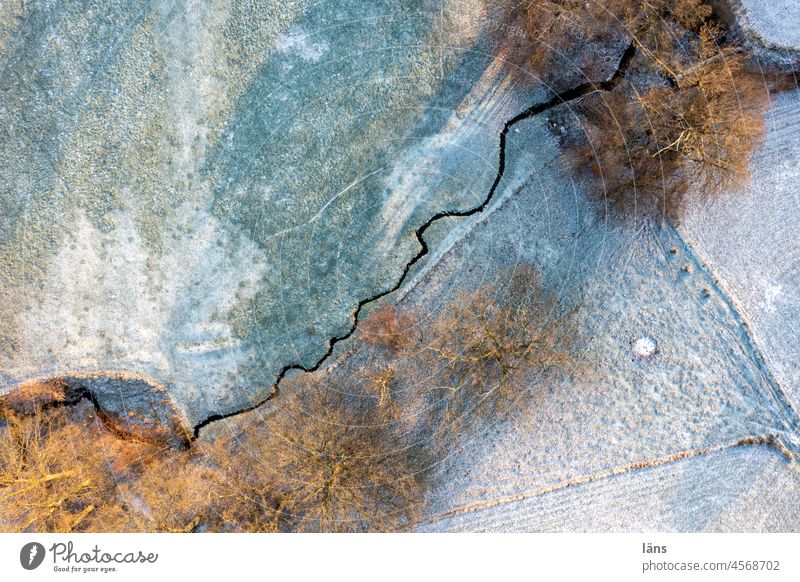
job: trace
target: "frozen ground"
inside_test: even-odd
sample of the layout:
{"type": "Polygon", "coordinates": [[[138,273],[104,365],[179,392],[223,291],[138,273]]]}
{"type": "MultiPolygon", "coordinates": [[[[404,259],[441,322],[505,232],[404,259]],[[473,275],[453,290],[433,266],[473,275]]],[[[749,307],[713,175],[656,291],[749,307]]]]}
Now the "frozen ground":
{"type": "MultiPolygon", "coordinates": [[[[572,182],[562,169],[546,118],[539,118],[520,126],[509,149],[510,170],[497,205],[428,272],[420,275],[404,302],[432,314],[457,291],[494,280],[497,268],[527,261],[541,267],[545,284],[556,291],[565,306],[581,305],[576,325],[587,342],[578,354],[591,372],[543,385],[529,384],[535,404],[494,422],[463,444],[461,453],[442,461],[441,486],[431,495],[428,530],[477,527],[476,522],[447,518],[438,525],[440,516],[529,491],[538,492],[568,487],[556,497],[574,499],[576,517],[583,511],[595,515],[600,528],[604,510],[581,505],[594,503],[593,496],[580,492],[586,477],[610,475],[619,470],[686,453],[699,456],[683,463],[696,468],[727,453],[703,454],[748,438],[775,435],[796,452],[800,424],[749,335],[748,329],[710,272],[671,226],[621,226],[592,205],[583,184],[572,182]],[[642,337],[657,343],[656,354],[643,358],[633,350],[642,337]]],[[[688,486],[687,495],[709,495],[720,501],[709,529],[753,529],[729,510],[728,498],[746,494],[754,484],[745,478],[722,492],[704,488],[714,480],[680,484],[670,480],[647,477],[654,468],[625,469],[626,477],[614,477],[620,499],[638,488],[636,475],[641,475],[643,491],[633,495],[658,497],[688,486]]],[[[484,529],[503,529],[507,520],[523,528],[540,529],[540,504],[534,496],[522,503],[486,509],[473,519],[485,521],[484,529]]],[[[691,514],[678,502],[641,514],[641,528],[692,529],[691,514]]],[[[768,464],[786,488],[775,492],[783,506],[790,506],[800,493],[797,461],[778,454],[768,464]]],[[[765,497],[753,500],[752,515],[773,515],[761,503],[778,503],[765,497]]],[[[783,529],[797,529],[797,512],[787,511],[783,529]]],[[[585,529],[581,523],[564,520],[563,529],[585,529]]],[[[763,463],[759,455],[730,458],[763,463]]],[[[736,471],[733,461],[723,466],[725,471],[736,471]]],[[[612,496],[611,485],[597,485],[606,491],[612,496]]],[[[637,529],[634,517],[626,527],[637,529]]],[[[673,474],[663,467],[659,475],[673,474]]],[[[742,465],[743,476],[752,469],[742,465]]]]}
{"type": "Polygon", "coordinates": [[[714,4],[733,22],[737,24],[743,32],[746,44],[764,63],[781,68],[787,71],[796,71],[800,62],[800,8],[796,0],[714,0],[714,4]]]}
{"type": "Polygon", "coordinates": [[[768,136],[765,145],[759,149],[753,162],[753,177],[749,190],[718,198],[705,204],[697,203],[690,207],[681,229],[687,239],[712,270],[751,326],[754,337],[777,381],[786,393],[795,410],[800,410],[800,283],[800,247],[797,242],[797,234],[800,230],[800,123],[800,91],[777,96],[766,117],[768,136]]]}
{"type": "MultiPolygon", "coordinates": [[[[533,81],[530,91],[512,83],[506,50],[496,44],[500,7],[489,0],[418,0],[400,3],[341,0],[298,2],[216,0],[212,2],[39,2],[5,2],[0,9],[0,173],[0,390],[32,378],[103,373],[143,375],[168,388],[190,425],[262,402],[285,367],[312,367],[326,354],[330,339],[349,334],[358,302],[391,288],[419,247],[413,231],[438,211],[470,209],[482,201],[497,171],[498,137],[505,121],[549,92],[533,81]]],[[[600,79],[612,73],[616,55],[610,54],[591,70],[600,79]]],[[[558,79],[565,84],[585,81],[576,68],[565,64],[558,79]]],[[[577,47],[577,61],[589,61],[598,47],[577,47]]]]}
{"type": "Polygon", "coordinates": [[[548,492],[534,491],[522,499],[498,499],[492,507],[469,507],[460,515],[440,518],[419,528],[423,531],[453,531],[636,532],[659,531],[696,532],[702,531],[796,532],[800,519],[800,506],[795,499],[800,487],[800,474],[787,465],[783,457],[771,450],[744,447],[724,450],[602,479],[575,487],[567,487],[548,492]]]}
{"type": "Polygon", "coordinates": [[[4,2],[0,8],[0,328],[0,389],[34,377],[107,371],[143,375],[168,387],[190,424],[252,405],[267,396],[281,368],[291,365],[313,366],[326,352],[328,339],[348,332],[357,302],[391,286],[417,248],[412,231],[437,210],[470,208],[482,197],[496,170],[497,136],[504,121],[519,108],[501,60],[492,56],[485,31],[490,20],[484,0],[457,0],[380,3],[345,0],[325,2],[167,2],[4,2]]]}
{"type": "Polygon", "coordinates": [[[796,0],[739,0],[748,26],[754,32],[764,39],[769,44],[778,47],[797,50],[800,46],[800,14],[796,0]]]}

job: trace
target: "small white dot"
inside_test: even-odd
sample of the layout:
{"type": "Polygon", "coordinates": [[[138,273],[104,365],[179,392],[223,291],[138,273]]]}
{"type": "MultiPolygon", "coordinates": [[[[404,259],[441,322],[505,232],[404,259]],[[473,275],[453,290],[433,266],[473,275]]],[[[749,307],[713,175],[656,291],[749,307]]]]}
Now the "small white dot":
{"type": "Polygon", "coordinates": [[[633,346],[633,350],[636,355],[643,358],[647,358],[655,354],[657,350],[657,342],[652,338],[644,336],[646,337],[641,337],[634,341],[633,346]]]}

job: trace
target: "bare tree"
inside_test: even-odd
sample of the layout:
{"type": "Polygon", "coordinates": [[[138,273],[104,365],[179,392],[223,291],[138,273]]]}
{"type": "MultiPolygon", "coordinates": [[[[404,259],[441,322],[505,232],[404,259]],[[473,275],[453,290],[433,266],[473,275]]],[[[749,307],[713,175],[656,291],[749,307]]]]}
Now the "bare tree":
{"type": "Polygon", "coordinates": [[[121,437],[108,430],[90,406],[42,408],[27,416],[4,410],[0,439],[0,529],[11,531],[182,531],[193,529],[210,509],[208,488],[201,474],[205,468],[191,452],[169,449],[162,445],[121,437]]]}
{"type": "Polygon", "coordinates": [[[426,348],[441,367],[439,393],[445,424],[452,429],[463,430],[465,422],[473,415],[478,417],[505,412],[510,405],[521,404],[522,379],[525,374],[566,366],[573,362],[568,352],[570,335],[564,314],[559,312],[554,298],[542,286],[539,272],[530,265],[522,265],[500,274],[498,284],[486,286],[474,292],[460,295],[433,325],[432,337],[426,348]]]}
{"type": "MultiPolygon", "coordinates": [[[[0,430],[0,513],[3,517],[2,528],[13,531],[72,531],[85,529],[94,522],[105,500],[112,498],[116,483],[115,471],[129,444],[119,440],[91,419],[86,423],[75,422],[66,415],[64,409],[56,408],[24,416],[8,411],[4,412],[3,426],[0,430]]],[[[135,444],[139,454],[145,454],[150,445],[135,444]]]]}
{"type": "Polygon", "coordinates": [[[525,0],[514,5],[510,13],[511,21],[522,29],[527,40],[524,57],[527,64],[538,76],[547,76],[553,71],[562,70],[565,64],[581,66],[588,71],[593,65],[592,60],[584,62],[578,53],[585,46],[601,46],[613,43],[618,37],[627,37],[651,61],[659,66],[665,75],[674,78],[678,69],[686,63],[683,47],[686,31],[698,31],[712,14],[712,6],[703,0],[525,0]]]}
{"type": "Polygon", "coordinates": [[[347,390],[335,390],[318,377],[300,384],[276,412],[261,422],[254,423],[222,449],[225,459],[221,473],[222,489],[237,500],[239,508],[237,528],[285,531],[386,531],[410,526],[414,521],[421,499],[424,482],[418,449],[408,444],[374,401],[356,403],[346,397],[347,390]],[[229,455],[230,448],[235,447],[236,455],[229,455]]]}
{"type": "Polygon", "coordinates": [[[688,190],[705,197],[743,186],[749,181],[749,161],[763,133],[762,111],[768,99],[764,80],[748,68],[748,56],[731,42],[731,35],[714,23],[712,6],[704,0],[533,0],[519,4],[531,46],[527,55],[531,66],[547,69],[577,41],[604,42],[604,31],[620,28],[636,50],[628,72],[632,78],[617,84],[613,91],[597,91],[578,101],[574,110],[579,113],[579,125],[564,137],[566,158],[573,167],[590,169],[599,190],[628,215],[633,209],[639,214],[668,214],[677,219],[688,190]]]}
{"type": "Polygon", "coordinates": [[[721,49],[714,43],[715,28],[702,28],[697,52],[699,60],[692,66],[678,71],[674,87],[658,85],[639,93],[627,87],[610,93],[595,95],[581,106],[585,139],[576,134],[568,141],[567,158],[574,167],[588,166],[601,185],[597,188],[627,211],[635,208],[646,213],[665,213],[677,218],[686,194],[690,189],[699,196],[710,197],[731,189],[744,187],[749,179],[749,164],[754,150],[763,135],[762,111],[768,95],[759,77],[747,71],[745,55],[733,49],[721,49]]]}

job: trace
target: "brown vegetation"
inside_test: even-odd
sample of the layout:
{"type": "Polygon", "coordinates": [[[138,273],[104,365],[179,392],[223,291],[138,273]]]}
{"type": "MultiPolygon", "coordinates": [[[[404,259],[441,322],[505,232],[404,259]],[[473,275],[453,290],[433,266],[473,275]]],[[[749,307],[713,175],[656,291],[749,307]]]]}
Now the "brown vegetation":
{"type": "Polygon", "coordinates": [[[42,410],[31,416],[6,415],[0,434],[0,531],[141,531],[188,532],[200,527],[212,531],[369,531],[395,529],[411,524],[421,496],[422,478],[409,447],[402,443],[400,433],[385,420],[377,405],[355,407],[339,393],[331,391],[318,382],[309,382],[284,402],[280,412],[261,422],[250,422],[241,433],[209,444],[197,444],[193,451],[172,450],[137,441],[124,440],[109,432],[89,409],[82,411],[83,420],[63,409],[42,410]]]}
{"type": "Polygon", "coordinates": [[[39,410],[74,406],[79,403],[90,403],[96,409],[96,419],[122,438],[138,441],[146,441],[158,446],[180,447],[188,445],[191,432],[181,417],[165,388],[145,376],[106,371],[97,373],[83,372],[66,373],[27,381],[19,384],[0,395],[0,419],[8,412],[22,417],[31,416],[39,410]],[[114,387],[120,396],[103,407],[96,400],[92,390],[97,384],[114,387]],[[136,394],[136,398],[123,398],[124,393],[136,394]]]}
{"type": "Polygon", "coordinates": [[[553,71],[563,70],[565,65],[577,66],[590,76],[591,63],[584,64],[576,51],[586,45],[604,45],[612,42],[623,30],[625,17],[630,11],[631,0],[617,0],[613,2],[603,2],[580,0],[525,0],[514,4],[510,14],[511,27],[515,30],[521,30],[523,38],[518,41],[519,46],[513,47],[511,59],[523,68],[534,73],[536,78],[549,78],[554,76],[553,71]]]}
{"type": "Polygon", "coordinates": [[[605,95],[602,103],[597,98],[582,107],[588,144],[583,148],[574,148],[568,157],[578,167],[588,160],[594,174],[602,181],[604,193],[628,210],[636,206],[646,212],[659,212],[677,216],[686,193],[691,189],[699,196],[708,197],[727,190],[744,187],[749,179],[749,163],[753,151],[763,133],[762,111],[767,95],[759,78],[746,70],[745,55],[732,50],[719,49],[713,41],[714,31],[704,28],[700,33],[702,59],[696,65],[679,71],[673,87],[658,85],[634,95],[622,90],[605,95]]]}
{"type": "Polygon", "coordinates": [[[392,386],[395,380],[396,372],[394,365],[390,363],[376,369],[367,369],[363,371],[363,375],[367,383],[368,390],[374,394],[378,400],[378,406],[382,407],[394,404],[394,400],[392,394],[392,386]]]}
{"type": "Polygon", "coordinates": [[[567,157],[576,168],[589,167],[601,186],[604,194],[624,210],[668,214],[676,218],[688,190],[702,197],[709,197],[721,192],[745,186],[749,178],[749,162],[755,146],[763,133],[762,102],[766,95],[756,77],[744,72],[743,56],[736,54],[725,54],[723,58],[704,62],[678,77],[676,88],[657,86],[632,96],[620,90],[591,100],[582,106],[586,144],[571,143],[567,157]]]}
{"type": "MultiPolygon", "coordinates": [[[[676,71],[687,65],[687,54],[684,48],[686,31],[698,31],[712,15],[712,7],[703,0],[526,0],[513,7],[510,19],[521,27],[529,43],[524,58],[529,67],[542,76],[553,70],[562,70],[565,65],[582,65],[581,59],[574,52],[588,46],[602,46],[611,44],[621,37],[633,42],[642,53],[659,66],[666,75],[676,76],[676,71]]],[[[586,63],[584,69],[591,68],[592,63],[586,63]]]]}
{"type": "Polygon", "coordinates": [[[84,411],[83,418],[69,417],[65,409],[48,409],[26,417],[8,411],[4,417],[4,426],[0,428],[0,526],[3,530],[68,532],[104,528],[115,529],[125,513],[124,504],[113,503],[119,496],[119,484],[134,475],[147,460],[164,452],[150,444],[119,439],[102,425],[92,411],[84,411]]]}

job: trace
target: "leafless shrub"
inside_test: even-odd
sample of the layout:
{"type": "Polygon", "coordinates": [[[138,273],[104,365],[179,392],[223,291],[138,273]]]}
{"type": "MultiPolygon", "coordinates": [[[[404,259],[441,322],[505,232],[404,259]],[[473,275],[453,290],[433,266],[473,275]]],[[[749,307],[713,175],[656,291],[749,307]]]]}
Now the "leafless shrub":
{"type": "Polygon", "coordinates": [[[367,383],[367,388],[377,399],[377,403],[379,407],[390,406],[394,403],[392,392],[392,386],[396,378],[396,370],[394,365],[390,363],[377,369],[365,369],[362,373],[367,383]]]}
{"type": "Polygon", "coordinates": [[[515,4],[510,13],[511,27],[520,28],[525,39],[512,49],[512,59],[535,73],[537,77],[549,77],[552,70],[563,69],[564,63],[581,64],[575,54],[576,48],[591,44],[604,45],[623,32],[624,21],[631,8],[629,0],[606,2],[579,0],[525,0],[515,4]]]}
{"type": "Polygon", "coordinates": [[[101,428],[97,422],[82,423],[70,421],[63,409],[56,408],[24,416],[7,411],[3,420],[5,426],[0,429],[0,513],[3,517],[2,528],[14,531],[73,531],[91,528],[107,499],[113,498],[121,460],[135,448],[137,457],[151,453],[151,446],[140,444],[125,443],[101,428]]]}
{"type": "Polygon", "coordinates": [[[157,455],[136,467],[133,477],[119,482],[116,493],[117,503],[109,505],[110,509],[100,516],[102,531],[142,531],[188,533],[202,526],[207,529],[217,524],[220,516],[217,497],[211,485],[214,473],[200,452],[174,451],[157,455]]]}
{"type": "Polygon", "coordinates": [[[107,429],[90,408],[82,410],[78,407],[41,409],[30,415],[20,415],[8,410],[4,412],[0,438],[0,529],[10,531],[68,532],[73,531],[182,531],[195,527],[201,520],[201,515],[211,509],[207,488],[201,474],[205,469],[189,452],[173,450],[152,443],[121,438],[107,429]]]}
{"type": "Polygon", "coordinates": [[[418,455],[404,441],[387,405],[374,401],[357,403],[319,383],[309,381],[286,399],[281,409],[262,422],[251,422],[237,438],[219,439],[214,443],[196,445],[193,451],[166,450],[147,443],[120,439],[93,417],[86,423],[69,417],[63,408],[41,410],[30,416],[7,415],[0,433],[0,529],[15,531],[143,531],[186,532],[199,528],[215,531],[386,531],[412,525],[424,483],[418,455]]]}
{"type": "Polygon", "coordinates": [[[620,15],[624,22],[627,33],[643,56],[646,64],[657,69],[663,76],[673,82],[681,70],[693,64],[695,58],[692,45],[696,34],[706,27],[713,12],[712,6],[704,0],[639,0],[635,2],[628,2],[627,10],[613,5],[609,9],[620,15]]]}
{"type": "Polygon", "coordinates": [[[703,0],[526,0],[515,4],[510,13],[511,22],[522,29],[527,40],[523,55],[525,64],[539,76],[547,76],[553,71],[561,71],[566,63],[581,66],[591,79],[592,60],[585,61],[576,51],[582,51],[585,46],[601,46],[613,44],[621,37],[627,38],[669,77],[686,64],[685,37],[687,31],[698,31],[712,14],[712,7],[703,0]]]}

